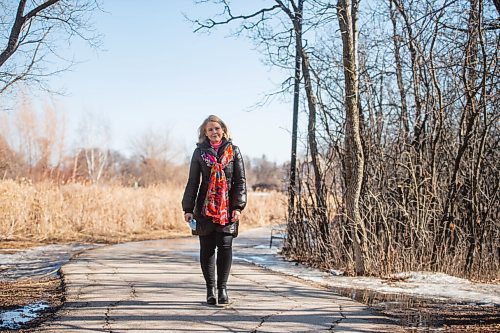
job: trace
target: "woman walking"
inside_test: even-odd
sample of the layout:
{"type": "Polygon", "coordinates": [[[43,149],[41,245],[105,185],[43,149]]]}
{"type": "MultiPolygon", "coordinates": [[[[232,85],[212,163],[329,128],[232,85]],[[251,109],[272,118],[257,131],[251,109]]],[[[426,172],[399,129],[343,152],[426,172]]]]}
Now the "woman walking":
{"type": "Polygon", "coordinates": [[[243,159],[238,147],[232,144],[228,128],[220,118],[211,114],[199,127],[199,140],[191,159],[189,175],[182,202],[185,221],[190,222],[193,218],[197,221],[195,234],[199,235],[200,247],[200,262],[207,289],[207,303],[212,305],[217,303],[222,304],[228,304],[227,284],[232,262],[232,239],[237,236],[241,211],[245,208],[247,199],[246,190],[246,180],[243,159]],[[218,291],[217,300],[215,294],[215,286],[218,291]]]}

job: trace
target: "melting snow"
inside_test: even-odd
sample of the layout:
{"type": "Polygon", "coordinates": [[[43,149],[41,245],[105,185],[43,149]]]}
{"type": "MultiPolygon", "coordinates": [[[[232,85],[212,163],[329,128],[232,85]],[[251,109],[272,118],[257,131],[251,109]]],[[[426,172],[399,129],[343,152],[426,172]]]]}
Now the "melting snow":
{"type": "Polygon", "coordinates": [[[47,302],[37,302],[17,309],[2,311],[0,313],[0,329],[18,329],[22,327],[22,325],[27,323],[32,320],[36,318],[40,312],[48,308],[49,306],[47,302]]]}
{"type": "Polygon", "coordinates": [[[322,272],[294,262],[287,261],[279,255],[279,250],[275,247],[270,248],[261,244],[268,244],[269,234],[265,231],[257,229],[248,232],[239,242],[242,246],[235,249],[234,257],[263,267],[271,270],[291,275],[306,280],[318,283],[336,289],[370,291],[386,294],[404,295],[432,300],[459,303],[467,303],[481,305],[500,306],[500,284],[475,283],[468,280],[451,276],[443,273],[427,272],[404,272],[392,275],[390,279],[385,279],[373,277],[354,277],[344,276],[343,272],[335,270],[328,272],[322,272]],[[255,241],[264,235],[268,237],[260,239],[260,243],[255,241]]]}

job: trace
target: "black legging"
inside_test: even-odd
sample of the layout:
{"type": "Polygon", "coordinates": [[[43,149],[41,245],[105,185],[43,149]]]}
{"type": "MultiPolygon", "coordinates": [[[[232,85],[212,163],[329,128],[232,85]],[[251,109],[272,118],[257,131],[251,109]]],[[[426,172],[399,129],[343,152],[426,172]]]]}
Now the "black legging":
{"type": "Polygon", "coordinates": [[[217,289],[226,288],[232,262],[232,243],[233,237],[231,234],[227,234],[214,231],[210,234],[206,236],[199,236],[200,242],[200,261],[202,270],[206,283],[207,288],[216,287],[215,266],[216,261],[215,258],[215,249],[217,246],[217,289]]]}

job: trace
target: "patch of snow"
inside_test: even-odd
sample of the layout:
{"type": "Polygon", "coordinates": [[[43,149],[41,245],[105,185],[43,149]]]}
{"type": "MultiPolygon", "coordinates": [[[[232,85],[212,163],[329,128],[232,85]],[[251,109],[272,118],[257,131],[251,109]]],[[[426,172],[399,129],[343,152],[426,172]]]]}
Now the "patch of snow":
{"type": "MultiPolygon", "coordinates": [[[[406,295],[420,298],[459,303],[470,303],[480,305],[489,305],[500,306],[500,285],[475,283],[467,280],[458,278],[441,273],[424,272],[410,272],[415,278],[404,281],[388,281],[374,277],[353,277],[324,275],[301,265],[295,268],[291,266],[287,268],[291,274],[297,277],[307,280],[320,283],[332,288],[353,289],[364,290],[388,294],[406,295]]],[[[270,269],[274,269],[271,265],[270,269]]]]}
{"type": "Polygon", "coordinates": [[[346,273],[344,272],[339,270],[331,269],[329,270],[330,274],[331,274],[335,276],[342,276],[346,273]]]}
{"type": "Polygon", "coordinates": [[[462,278],[455,277],[442,273],[437,273],[431,272],[422,271],[418,272],[404,272],[398,273],[391,275],[391,277],[407,281],[407,282],[424,283],[426,282],[431,283],[439,283],[462,284],[466,284],[471,283],[470,281],[462,278]]]}
{"type": "Polygon", "coordinates": [[[0,311],[0,329],[17,329],[21,328],[23,324],[25,324],[38,317],[39,313],[49,307],[48,302],[35,302],[37,303],[30,304],[21,308],[10,310],[0,311]]]}
{"type": "Polygon", "coordinates": [[[262,245],[257,245],[253,247],[256,249],[270,249],[275,251],[276,253],[279,249],[279,247],[273,245],[272,247],[268,247],[270,246],[268,245],[260,244],[262,245]]]}
{"type": "Polygon", "coordinates": [[[437,272],[403,272],[392,275],[387,279],[372,277],[356,277],[344,276],[344,272],[335,270],[324,272],[303,265],[299,263],[288,261],[277,253],[275,248],[269,250],[269,239],[270,235],[268,227],[261,230],[251,230],[238,240],[241,244],[234,252],[234,257],[252,263],[270,270],[294,276],[307,281],[315,282],[334,289],[350,290],[354,293],[364,291],[370,291],[390,295],[404,295],[417,298],[423,298],[431,300],[458,303],[466,303],[485,306],[500,306],[500,284],[477,283],[464,279],[437,272]]]}

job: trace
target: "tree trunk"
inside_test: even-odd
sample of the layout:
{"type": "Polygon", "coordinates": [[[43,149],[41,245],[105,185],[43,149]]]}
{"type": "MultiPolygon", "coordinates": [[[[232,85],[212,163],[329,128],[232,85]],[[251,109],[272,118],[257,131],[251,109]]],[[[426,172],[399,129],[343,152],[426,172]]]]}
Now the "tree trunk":
{"type": "Polygon", "coordinates": [[[308,141],[313,169],[314,171],[316,198],[316,204],[318,208],[323,209],[325,208],[325,199],[323,193],[323,182],[316,136],[316,124],[317,100],[312,88],[312,83],[310,75],[310,67],[308,55],[303,49],[302,52],[302,67],[304,78],[305,88],[308,105],[309,116],[308,117],[308,141]]]}
{"type": "Polygon", "coordinates": [[[425,118],[422,113],[423,111],[420,88],[421,83],[419,71],[420,63],[421,61],[418,52],[418,48],[415,34],[413,31],[413,23],[410,18],[409,14],[404,7],[403,3],[398,0],[392,0],[403,19],[405,23],[405,28],[408,40],[408,47],[410,54],[413,85],[413,94],[415,106],[413,141],[413,145],[418,154],[417,155],[420,161],[421,148],[421,143],[423,140],[422,136],[424,128],[425,118]]]}
{"type": "Polygon", "coordinates": [[[314,210],[314,214],[320,229],[320,235],[323,245],[328,244],[329,235],[328,220],[326,205],[326,194],[322,169],[321,171],[320,158],[317,144],[316,133],[317,98],[312,89],[312,82],[310,74],[310,66],[308,54],[302,48],[302,68],[304,76],[304,80],[309,113],[308,122],[308,140],[309,148],[314,174],[315,194],[316,204],[314,210]]]}
{"type": "Polygon", "coordinates": [[[395,58],[396,72],[397,83],[401,101],[401,114],[400,119],[401,119],[403,142],[405,146],[408,141],[409,129],[409,120],[407,103],[406,98],[406,91],[403,80],[403,68],[400,51],[401,51],[401,37],[397,33],[396,11],[392,8],[393,4],[393,0],[389,1],[390,9],[390,15],[393,28],[394,57],[395,58]]]}
{"type": "Polygon", "coordinates": [[[368,252],[366,227],[361,217],[359,205],[361,191],[364,166],[364,157],[360,132],[360,112],[358,108],[359,94],[357,42],[357,15],[359,0],[354,0],[351,4],[351,0],[339,0],[337,6],[339,25],[342,36],[343,50],[343,60],[345,84],[346,130],[345,139],[346,161],[346,186],[347,186],[345,198],[346,208],[346,212],[350,227],[354,253],[355,265],[355,271],[357,275],[362,275],[369,271],[369,264],[367,258],[368,252]]]}
{"type": "Polygon", "coordinates": [[[302,31],[302,17],[303,1],[300,0],[294,16],[290,11],[288,14],[293,23],[295,34],[295,63],[294,86],[293,108],[292,131],[292,143],[290,169],[290,178],[288,192],[289,190],[288,210],[289,220],[294,220],[295,212],[296,182],[296,167],[297,145],[298,119],[299,97],[300,93],[301,65],[302,31]]]}

